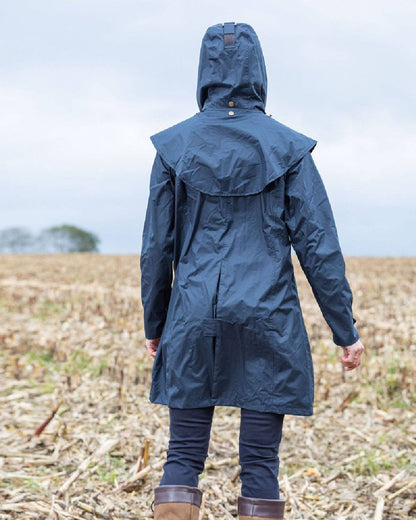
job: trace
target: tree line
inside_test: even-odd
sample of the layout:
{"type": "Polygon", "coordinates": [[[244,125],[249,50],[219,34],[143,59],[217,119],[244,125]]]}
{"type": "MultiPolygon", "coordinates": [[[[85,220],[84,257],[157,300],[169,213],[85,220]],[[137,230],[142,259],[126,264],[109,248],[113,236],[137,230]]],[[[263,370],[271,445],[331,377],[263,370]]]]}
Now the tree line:
{"type": "Polygon", "coordinates": [[[50,253],[95,252],[99,252],[98,247],[100,240],[96,234],[90,232],[69,224],[57,225],[42,230],[38,233],[34,234],[25,227],[10,227],[0,230],[0,253],[50,253]]]}

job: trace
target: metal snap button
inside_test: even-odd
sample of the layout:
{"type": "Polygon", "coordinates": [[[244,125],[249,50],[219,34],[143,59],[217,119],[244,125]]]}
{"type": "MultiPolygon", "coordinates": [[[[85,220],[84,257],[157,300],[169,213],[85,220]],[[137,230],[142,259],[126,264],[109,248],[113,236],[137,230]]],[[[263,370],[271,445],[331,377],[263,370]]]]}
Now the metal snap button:
{"type": "Polygon", "coordinates": [[[234,111],[230,111],[227,113],[231,116],[235,115],[234,114],[234,111]]]}
{"type": "Polygon", "coordinates": [[[229,101],[228,105],[229,103],[229,107],[234,107],[234,101],[229,101]]]}

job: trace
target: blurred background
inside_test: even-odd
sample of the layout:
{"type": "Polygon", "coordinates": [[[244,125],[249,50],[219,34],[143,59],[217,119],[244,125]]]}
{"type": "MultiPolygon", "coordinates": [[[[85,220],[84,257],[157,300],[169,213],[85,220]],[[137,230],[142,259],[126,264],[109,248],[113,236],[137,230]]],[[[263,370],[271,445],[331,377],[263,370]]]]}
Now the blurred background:
{"type": "Polygon", "coordinates": [[[196,86],[200,44],[207,27],[227,20],[252,24],[262,44],[268,75],[267,113],[282,123],[319,141],[313,155],[330,197],[344,254],[359,256],[411,256],[416,254],[414,201],[416,193],[415,67],[416,49],[414,31],[416,4],[411,1],[352,1],[344,3],[321,0],[264,1],[257,3],[241,0],[198,2],[185,1],[75,0],[60,2],[49,0],[21,1],[0,4],[0,76],[0,235],[2,252],[71,250],[75,239],[76,249],[115,254],[139,254],[152,164],[155,154],[149,136],[197,113],[196,86]]]}

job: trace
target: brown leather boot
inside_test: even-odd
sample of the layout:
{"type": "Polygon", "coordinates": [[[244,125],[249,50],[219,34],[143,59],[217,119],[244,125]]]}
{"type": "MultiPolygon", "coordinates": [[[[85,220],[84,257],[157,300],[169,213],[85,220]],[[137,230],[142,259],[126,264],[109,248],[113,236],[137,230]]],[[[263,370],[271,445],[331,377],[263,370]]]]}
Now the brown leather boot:
{"type": "Polygon", "coordinates": [[[283,520],[284,518],[285,500],[267,499],[255,498],[239,496],[238,499],[238,510],[239,520],[260,520],[266,518],[269,520],[283,520]]]}
{"type": "Polygon", "coordinates": [[[198,520],[200,507],[203,493],[200,489],[193,487],[182,485],[163,485],[155,488],[154,493],[154,501],[151,503],[154,504],[154,520],[198,520]]]}

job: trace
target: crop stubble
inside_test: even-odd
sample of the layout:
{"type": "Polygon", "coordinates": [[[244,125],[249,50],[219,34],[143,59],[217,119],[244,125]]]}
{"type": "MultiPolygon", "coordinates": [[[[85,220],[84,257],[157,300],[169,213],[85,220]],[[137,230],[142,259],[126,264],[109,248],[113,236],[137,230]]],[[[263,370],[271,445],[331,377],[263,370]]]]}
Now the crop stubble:
{"type": "MultiPolygon", "coordinates": [[[[0,433],[0,519],[92,519],[151,518],[152,489],[159,483],[168,442],[168,408],[148,402],[148,394],[153,360],[145,349],[140,292],[139,255],[60,254],[56,255],[0,255],[0,395],[2,427],[0,433]]],[[[331,332],[324,320],[300,266],[294,256],[298,288],[313,352],[315,376],[315,414],[311,417],[286,416],[280,454],[280,483],[282,496],[287,500],[287,519],[402,519],[416,517],[416,424],[415,415],[416,387],[416,258],[346,258],[347,275],[354,293],[353,311],[365,350],[362,366],[355,372],[343,372],[338,357],[342,350],[331,342],[331,332]]],[[[235,518],[239,490],[238,441],[239,409],[228,407],[216,407],[208,459],[199,484],[204,493],[201,518],[235,518]]]]}

